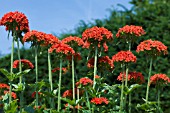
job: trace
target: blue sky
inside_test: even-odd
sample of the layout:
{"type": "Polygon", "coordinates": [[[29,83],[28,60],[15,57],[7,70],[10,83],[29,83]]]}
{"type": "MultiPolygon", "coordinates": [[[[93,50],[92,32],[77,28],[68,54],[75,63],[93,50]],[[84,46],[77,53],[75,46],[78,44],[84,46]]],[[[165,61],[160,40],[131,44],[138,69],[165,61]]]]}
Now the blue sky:
{"type": "MultiPolygon", "coordinates": [[[[31,30],[36,30],[41,31],[46,33],[50,33],[54,32],[57,34],[59,34],[67,30],[73,30],[78,24],[80,20],[84,20],[85,22],[92,21],[94,20],[92,19],[101,19],[106,18],[109,16],[109,12],[106,10],[112,7],[116,8],[121,10],[121,8],[117,6],[118,3],[123,5],[130,9],[131,5],[128,2],[131,0],[48,0],[50,1],[44,0],[1,0],[0,3],[0,18],[6,13],[12,11],[16,11],[23,12],[27,17],[29,21],[29,25],[31,30]]],[[[0,53],[5,54],[6,54],[10,53],[11,49],[11,37],[9,41],[7,38],[7,32],[5,31],[5,27],[0,26],[0,53]]]]}

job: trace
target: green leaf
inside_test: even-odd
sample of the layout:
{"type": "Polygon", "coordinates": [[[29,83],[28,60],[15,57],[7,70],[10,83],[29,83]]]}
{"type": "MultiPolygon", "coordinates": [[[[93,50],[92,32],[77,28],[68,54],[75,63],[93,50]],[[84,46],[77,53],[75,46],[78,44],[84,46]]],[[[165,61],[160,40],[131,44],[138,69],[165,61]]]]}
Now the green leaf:
{"type": "Polygon", "coordinates": [[[61,100],[62,100],[68,103],[73,106],[75,106],[76,105],[75,100],[68,99],[66,98],[62,98],[61,96],[61,100]]]}
{"type": "Polygon", "coordinates": [[[49,97],[54,97],[56,96],[51,93],[44,91],[42,91],[40,92],[49,97]]]}
{"type": "Polygon", "coordinates": [[[134,84],[132,85],[131,85],[128,91],[128,94],[135,90],[136,89],[142,86],[138,84],[134,84]]]}
{"type": "Polygon", "coordinates": [[[22,76],[28,73],[28,71],[29,73],[31,69],[26,69],[28,70],[25,70],[21,72],[16,73],[15,75],[15,79],[20,77],[21,76],[22,76]]]}
{"type": "Polygon", "coordinates": [[[13,100],[10,104],[6,104],[4,105],[4,109],[5,113],[17,113],[17,107],[18,109],[17,100],[13,100]]]}
{"type": "Polygon", "coordinates": [[[11,82],[13,80],[11,74],[12,73],[10,73],[5,69],[1,68],[0,70],[11,82]]]}

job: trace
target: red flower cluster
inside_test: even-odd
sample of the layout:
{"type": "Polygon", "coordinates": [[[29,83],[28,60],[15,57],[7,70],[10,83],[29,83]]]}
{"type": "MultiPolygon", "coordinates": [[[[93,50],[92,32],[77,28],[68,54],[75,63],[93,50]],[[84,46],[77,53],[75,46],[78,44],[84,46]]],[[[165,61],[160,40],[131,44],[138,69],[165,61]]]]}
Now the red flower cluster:
{"type": "MultiPolygon", "coordinates": [[[[24,69],[33,69],[34,67],[34,66],[29,60],[25,59],[21,59],[21,65],[22,65],[24,69]]],[[[15,60],[13,64],[13,68],[19,68],[19,60],[15,60]]]]}
{"type": "Polygon", "coordinates": [[[45,33],[34,30],[28,32],[24,35],[23,40],[23,42],[31,41],[35,42],[34,41],[40,42],[39,43],[46,40],[46,38],[45,40],[46,34],[45,33]]]}
{"type": "Polygon", "coordinates": [[[114,62],[126,62],[127,63],[132,62],[136,62],[137,59],[135,55],[134,57],[134,54],[130,51],[121,51],[116,54],[112,56],[113,63],[114,62]]]}
{"type": "MultiPolygon", "coordinates": [[[[67,97],[72,98],[73,96],[73,90],[71,88],[70,90],[66,90],[63,94],[62,96],[63,98],[67,97]]],[[[84,90],[80,90],[79,88],[79,95],[80,97],[84,92],[84,90]]],[[[78,88],[75,88],[75,94],[77,94],[77,90],[78,88]]]]}
{"type": "Polygon", "coordinates": [[[103,27],[98,27],[96,26],[85,30],[82,35],[82,38],[85,43],[84,42],[84,47],[87,48],[89,48],[91,44],[93,47],[94,45],[100,47],[102,44],[106,52],[107,50],[108,52],[108,47],[106,43],[108,41],[113,39],[113,35],[110,31],[103,27]]]}
{"type": "Polygon", "coordinates": [[[150,39],[148,40],[146,40],[142,42],[137,46],[137,51],[136,49],[137,52],[144,51],[151,51],[151,54],[154,55],[160,55],[161,53],[165,54],[169,53],[167,51],[167,46],[165,46],[162,42],[158,41],[154,41],[150,39]]]}
{"type": "Polygon", "coordinates": [[[150,84],[156,84],[160,82],[161,84],[165,84],[170,83],[170,78],[165,74],[156,74],[150,77],[150,84]]]}
{"type": "Polygon", "coordinates": [[[97,75],[96,76],[95,74],[95,78],[98,79],[101,77],[97,75]]]}
{"type": "MultiPolygon", "coordinates": [[[[144,83],[145,79],[144,81],[144,75],[143,77],[142,73],[138,72],[129,72],[128,75],[128,81],[134,82],[140,84],[144,83]]],[[[124,76],[124,81],[126,78],[126,73],[124,72],[125,73],[120,73],[120,74],[117,78],[118,81],[122,81],[122,76],[124,76]]]]}
{"type": "Polygon", "coordinates": [[[91,103],[93,103],[97,105],[106,104],[110,103],[109,102],[107,98],[103,97],[98,97],[100,98],[94,97],[96,98],[92,98],[91,103]]]}
{"type": "Polygon", "coordinates": [[[145,32],[141,26],[129,25],[131,26],[127,25],[122,28],[119,28],[119,30],[117,34],[116,35],[117,38],[127,38],[125,37],[124,36],[124,35],[128,34],[137,36],[138,37],[145,34],[145,32]]]}
{"type": "Polygon", "coordinates": [[[23,13],[16,11],[14,12],[10,12],[5,14],[0,20],[0,25],[6,26],[6,30],[12,30],[13,32],[14,28],[15,26],[15,30],[18,31],[28,32],[29,31],[29,27],[28,23],[29,23],[27,18],[23,13]]]}
{"type": "MultiPolygon", "coordinates": [[[[12,92],[11,91],[11,95],[15,100],[17,97],[16,93],[12,92]]],[[[9,91],[4,91],[4,95],[5,94],[9,93],[9,91]]]]}
{"type": "Polygon", "coordinates": [[[1,89],[4,88],[9,89],[10,87],[10,86],[4,83],[0,83],[0,87],[1,89]]]}
{"type": "Polygon", "coordinates": [[[78,37],[74,36],[70,36],[65,38],[62,40],[62,44],[63,43],[67,44],[71,46],[72,44],[77,43],[78,46],[82,46],[84,43],[82,39],[78,37]]]}
{"type": "MultiPolygon", "coordinates": [[[[60,70],[60,68],[58,67],[55,68],[51,71],[54,73],[60,70]]],[[[62,68],[62,70],[64,74],[68,71],[67,68],[62,68]]]]}
{"type": "Polygon", "coordinates": [[[68,103],[64,105],[66,106],[64,107],[68,107],[72,109],[74,108],[79,109],[80,109],[83,107],[79,105],[80,106],[77,105],[73,107],[74,106],[68,104],[68,103]]]}
{"type": "Polygon", "coordinates": [[[74,48],[72,48],[68,45],[63,43],[60,43],[52,45],[50,49],[49,50],[50,54],[51,53],[55,50],[56,53],[65,54],[66,55],[73,54],[74,56],[75,52],[73,49],[74,48]]]}
{"type": "MultiPolygon", "coordinates": [[[[98,63],[97,64],[100,69],[102,69],[106,67],[106,68],[113,69],[114,68],[113,61],[108,57],[110,56],[104,56],[99,58],[98,59],[98,63]]],[[[88,60],[87,67],[90,68],[94,68],[94,58],[90,58],[92,59],[88,60]]]]}
{"type": "Polygon", "coordinates": [[[44,38],[44,42],[45,44],[43,45],[49,45],[47,44],[53,45],[60,42],[60,40],[58,38],[51,34],[46,34],[44,38]]]}
{"type": "MultiPolygon", "coordinates": [[[[78,61],[82,59],[81,55],[79,54],[81,53],[75,53],[74,56],[74,60],[77,60],[78,61]]],[[[71,61],[72,59],[72,55],[68,55],[67,58],[67,59],[71,61]]]]}
{"type": "MultiPolygon", "coordinates": [[[[34,91],[31,96],[33,99],[34,97],[35,99],[36,91],[34,91]]],[[[39,92],[38,91],[38,95],[41,95],[43,93],[39,92]]]]}
{"type": "Polygon", "coordinates": [[[72,98],[73,96],[73,90],[66,90],[63,94],[62,96],[63,98],[68,97],[72,98]]]}
{"type": "Polygon", "coordinates": [[[82,78],[76,83],[76,86],[83,85],[84,86],[88,85],[92,85],[93,83],[94,82],[90,79],[86,77],[82,78]]]}

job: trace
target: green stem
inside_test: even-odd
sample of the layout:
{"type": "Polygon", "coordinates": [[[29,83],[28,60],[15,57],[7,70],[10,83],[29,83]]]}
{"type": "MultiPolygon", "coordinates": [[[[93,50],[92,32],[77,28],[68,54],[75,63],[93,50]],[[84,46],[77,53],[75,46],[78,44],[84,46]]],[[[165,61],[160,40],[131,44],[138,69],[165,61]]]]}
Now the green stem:
{"type": "Polygon", "coordinates": [[[88,93],[86,89],[85,93],[86,91],[86,97],[89,110],[91,110],[90,105],[90,103],[88,93]]]}
{"type": "MultiPolygon", "coordinates": [[[[75,82],[74,77],[75,79],[74,74],[74,55],[72,55],[72,83],[73,95],[73,99],[75,102],[75,82]]],[[[73,113],[75,113],[75,108],[73,108],[73,113]]]]}
{"type": "Polygon", "coordinates": [[[129,95],[129,113],[131,113],[131,92],[129,95]]]}
{"type": "Polygon", "coordinates": [[[59,86],[58,93],[58,113],[60,110],[60,108],[61,104],[60,106],[61,102],[60,97],[61,93],[60,95],[61,86],[61,82],[62,70],[62,58],[60,58],[60,65],[59,78],[59,83],[58,88],[59,86]]]}
{"type": "MultiPolygon", "coordinates": [[[[79,94],[79,88],[77,88],[77,101],[79,102],[80,97],[79,94]]],[[[78,113],[79,113],[79,107],[80,107],[78,103],[78,113]]]]}
{"type": "Polygon", "coordinates": [[[38,57],[37,59],[38,53],[38,45],[35,45],[35,63],[36,77],[36,101],[35,106],[36,104],[36,110],[38,107],[38,86],[37,88],[38,84],[38,57]]]}
{"type": "Polygon", "coordinates": [[[97,73],[97,57],[98,51],[98,47],[96,45],[95,50],[95,56],[94,67],[94,71],[93,84],[93,90],[95,88],[96,80],[95,82],[95,77],[97,73]]]}
{"type": "Polygon", "coordinates": [[[146,97],[146,103],[148,103],[148,99],[149,91],[150,83],[150,79],[152,68],[152,62],[153,58],[151,57],[149,70],[148,82],[147,86],[146,97]]]}
{"type": "Polygon", "coordinates": [[[129,51],[131,51],[131,41],[127,42],[129,43],[129,51]]]}
{"type": "Polygon", "coordinates": [[[120,104],[120,112],[123,112],[124,107],[124,103],[123,100],[124,102],[123,98],[124,88],[124,63],[122,67],[123,68],[123,72],[122,81],[121,93],[120,104]]]}
{"type": "Polygon", "coordinates": [[[160,112],[161,107],[160,104],[160,91],[159,87],[160,89],[159,84],[157,88],[159,89],[157,89],[158,95],[157,104],[158,102],[158,111],[160,112]]]}
{"type": "MultiPolygon", "coordinates": [[[[11,58],[11,63],[10,74],[14,73],[13,72],[13,60],[14,46],[14,40],[15,40],[13,36],[12,45],[11,58]]],[[[11,98],[12,86],[12,81],[10,79],[10,84],[9,97],[9,103],[11,103],[12,97],[11,98]]]]}
{"type": "MultiPolygon", "coordinates": [[[[18,52],[19,66],[19,72],[22,72],[22,67],[21,62],[20,53],[19,40],[17,38],[17,48],[18,52]]],[[[23,104],[23,91],[21,91],[20,96],[20,113],[22,112],[23,104]]],[[[21,75],[19,79],[19,84],[22,84],[23,80],[23,77],[21,75]]]]}
{"type": "MultiPolygon", "coordinates": [[[[125,87],[128,88],[128,73],[129,67],[128,69],[128,65],[129,64],[125,65],[126,69],[125,82],[125,87]]],[[[125,95],[124,104],[126,109],[126,107],[127,95],[125,95]]]]}
{"type": "MultiPolygon", "coordinates": [[[[50,54],[47,50],[48,54],[48,65],[49,77],[50,91],[51,93],[53,90],[53,86],[52,79],[51,66],[51,61],[50,54]]],[[[50,103],[50,107],[54,109],[54,99],[52,98],[50,98],[51,102],[50,103]]]]}

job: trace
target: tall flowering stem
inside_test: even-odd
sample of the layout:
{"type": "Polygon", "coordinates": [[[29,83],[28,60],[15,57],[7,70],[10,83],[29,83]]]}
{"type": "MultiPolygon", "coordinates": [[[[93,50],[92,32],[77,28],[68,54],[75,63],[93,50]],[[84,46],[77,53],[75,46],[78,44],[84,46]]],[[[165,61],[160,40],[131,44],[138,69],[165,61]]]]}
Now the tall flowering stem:
{"type": "Polygon", "coordinates": [[[151,56],[149,69],[148,81],[146,95],[146,103],[148,103],[148,99],[149,91],[150,84],[150,80],[152,69],[153,58],[151,56]]]}
{"type": "Polygon", "coordinates": [[[60,65],[59,78],[58,91],[58,113],[60,111],[61,103],[61,98],[60,100],[61,91],[60,93],[61,89],[61,83],[62,69],[62,57],[60,57],[60,65]]]}
{"type": "MultiPolygon", "coordinates": [[[[13,72],[13,60],[14,46],[14,39],[15,41],[14,37],[12,41],[12,46],[11,57],[11,61],[10,74],[14,73],[13,72]]],[[[12,99],[11,94],[12,96],[12,81],[10,79],[10,84],[9,97],[9,103],[11,103],[12,99]]]]}
{"type": "Polygon", "coordinates": [[[75,79],[74,72],[74,55],[72,55],[72,83],[73,95],[73,100],[75,100],[75,82],[74,77],[75,79]]]}
{"type": "MultiPolygon", "coordinates": [[[[50,88],[50,92],[54,91],[53,90],[52,76],[51,69],[51,61],[50,54],[47,50],[48,54],[48,64],[49,78],[50,88]]],[[[51,102],[50,103],[50,107],[53,108],[54,108],[54,99],[52,98],[50,98],[51,102]]]]}
{"type": "Polygon", "coordinates": [[[96,80],[95,82],[95,77],[97,74],[97,57],[98,51],[98,47],[96,47],[95,50],[95,55],[94,59],[95,57],[94,61],[95,59],[94,64],[94,70],[93,83],[93,90],[95,88],[96,80]]]}
{"type": "MultiPolygon", "coordinates": [[[[22,68],[20,54],[20,50],[19,43],[19,39],[17,39],[17,47],[18,53],[19,67],[19,72],[22,72],[22,68]]],[[[21,91],[20,96],[20,112],[22,112],[23,104],[23,91],[21,91]]],[[[23,85],[22,82],[23,84],[23,78],[24,77],[20,76],[19,81],[19,83],[23,85]]]]}
{"type": "MultiPolygon", "coordinates": [[[[123,97],[124,97],[123,95],[124,91],[124,78],[123,76],[122,79],[122,83],[121,88],[121,92],[120,105],[120,112],[123,112],[124,108],[124,101],[123,97]]],[[[123,70],[123,75],[124,77],[124,64],[122,64],[122,68],[123,69],[122,72],[123,70]]]]}
{"type": "Polygon", "coordinates": [[[37,59],[38,55],[38,45],[35,45],[35,69],[36,73],[35,71],[36,77],[36,101],[35,105],[37,109],[38,107],[38,102],[39,104],[38,99],[38,86],[37,88],[38,84],[38,57],[37,59]]]}

